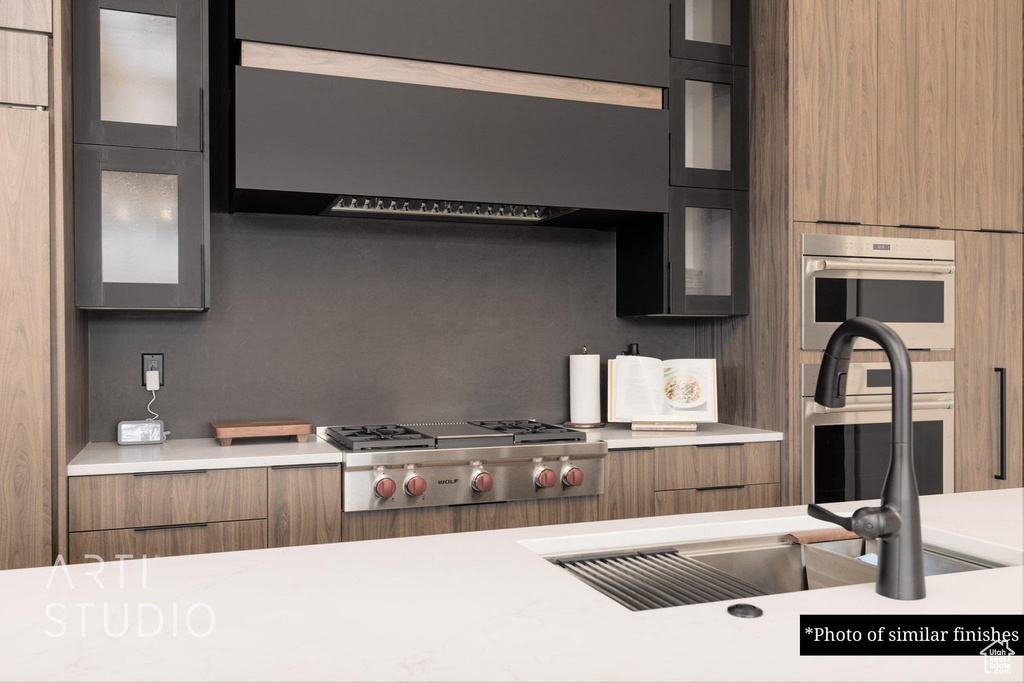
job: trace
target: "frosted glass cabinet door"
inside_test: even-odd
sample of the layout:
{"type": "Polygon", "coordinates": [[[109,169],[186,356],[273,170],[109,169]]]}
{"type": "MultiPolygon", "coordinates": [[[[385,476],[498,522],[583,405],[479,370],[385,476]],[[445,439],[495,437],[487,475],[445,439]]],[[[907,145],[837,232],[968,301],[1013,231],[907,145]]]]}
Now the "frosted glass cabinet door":
{"type": "Polygon", "coordinates": [[[75,145],[76,281],[76,305],[86,307],[204,309],[207,305],[206,287],[208,226],[203,186],[202,153],[86,145],[75,145]]]}
{"type": "Polygon", "coordinates": [[[749,65],[749,22],[750,0],[671,0],[671,57],[735,65],[749,65]]]}
{"type": "Polygon", "coordinates": [[[670,309],[671,314],[696,315],[737,315],[749,313],[748,193],[716,190],[672,188],[669,219],[670,309]]]}
{"type": "Polygon", "coordinates": [[[749,177],[748,106],[748,69],[694,61],[671,59],[671,83],[669,97],[671,129],[671,184],[677,186],[747,190],[749,177]]]}
{"type": "Polygon", "coordinates": [[[203,26],[206,0],[76,0],[74,6],[75,142],[82,143],[145,147],[199,151],[202,146],[202,119],[205,45],[203,26]]]}

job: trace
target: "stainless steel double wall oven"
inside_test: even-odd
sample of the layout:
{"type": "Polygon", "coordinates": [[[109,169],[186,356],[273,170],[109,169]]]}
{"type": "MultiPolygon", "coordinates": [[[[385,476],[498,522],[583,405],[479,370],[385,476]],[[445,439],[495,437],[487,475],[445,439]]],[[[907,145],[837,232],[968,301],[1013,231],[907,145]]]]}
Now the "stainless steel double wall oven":
{"type": "MultiPolygon", "coordinates": [[[[955,268],[955,242],[945,240],[803,234],[802,349],[821,352],[837,326],[854,315],[872,317],[892,327],[911,350],[945,350],[954,348],[955,268]]],[[[855,356],[846,381],[847,405],[839,409],[826,409],[813,401],[819,365],[804,364],[801,377],[802,501],[819,503],[878,498],[888,468],[891,422],[891,378],[887,363],[858,362],[855,356]]],[[[953,446],[954,365],[950,361],[929,361],[913,363],[915,469],[921,495],[954,491],[953,446]]],[[[878,349],[872,342],[858,340],[855,350],[878,349]]]]}

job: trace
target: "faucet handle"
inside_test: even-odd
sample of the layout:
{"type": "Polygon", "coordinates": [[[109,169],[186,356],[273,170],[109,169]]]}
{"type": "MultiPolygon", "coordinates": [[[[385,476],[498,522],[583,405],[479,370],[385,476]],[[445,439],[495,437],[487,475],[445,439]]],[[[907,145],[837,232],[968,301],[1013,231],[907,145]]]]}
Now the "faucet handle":
{"type": "Polygon", "coordinates": [[[831,512],[824,508],[815,504],[808,504],[808,513],[811,517],[839,525],[843,528],[856,533],[863,538],[872,539],[894,535],[900,529],[901,520],[896,510],[889,506],[860,508],[853,513],[852,517],[844,517],[831,512]]]}
{"type": "Polygon", "coordinates": [[[854,531],[852,517],[844,517],[834,513],[816,504],[809,504],[807,509],[809,516],[817,519],[835,524],[849,531],[854,531]]]}

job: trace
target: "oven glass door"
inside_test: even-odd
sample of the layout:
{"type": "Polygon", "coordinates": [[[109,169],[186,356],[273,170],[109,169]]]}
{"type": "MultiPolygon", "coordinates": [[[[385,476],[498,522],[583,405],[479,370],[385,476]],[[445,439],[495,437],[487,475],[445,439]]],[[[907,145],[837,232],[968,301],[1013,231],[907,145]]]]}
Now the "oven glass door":
{"type": "MultiPolygon", "coordinates": [[[[952,264],[948,262],[924,262],[900,260],[831,258],[804,256],[803,307],[803,349],[822,350],[838,325],[849,318],[857,316],[870,317],[892,326],[909,348],[935,349],[953,348],[953,314],[954,300],[952,264]]],[[[860,339],[855,348],[879,348],[871,342],[860,339]]]]}
{"type": "MultiPolygon", "coordinates": [[[[819,414],[812,399],[805,399],[804,450],[804,497],[806,502],[825,503],[879,498],[889,468],[890,454],[891,413],[887,410],[869,410],[857,413],[855,404],[837,413],[819,414]]],[[[946,401],[929,401],[930,406],[940,403],[949,407],[914,410],[913,436],[914,440],[914,462],[919,494],[926,495],[953,491],[952,433],[953,427],[952,400],[946,401]]]]}

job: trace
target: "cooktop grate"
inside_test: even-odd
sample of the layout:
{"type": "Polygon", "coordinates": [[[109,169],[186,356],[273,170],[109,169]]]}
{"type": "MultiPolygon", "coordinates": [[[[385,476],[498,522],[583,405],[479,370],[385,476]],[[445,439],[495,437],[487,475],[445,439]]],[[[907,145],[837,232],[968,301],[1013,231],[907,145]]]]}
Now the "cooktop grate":
{"type": "Polygon", "coordinates": [[[633,611],[637,611],[767,595],[767,591],[692,558],[681,555],[675,549],[667,549],[571,559],[557,559],[553,561],[587,584],[633,611]]]}

